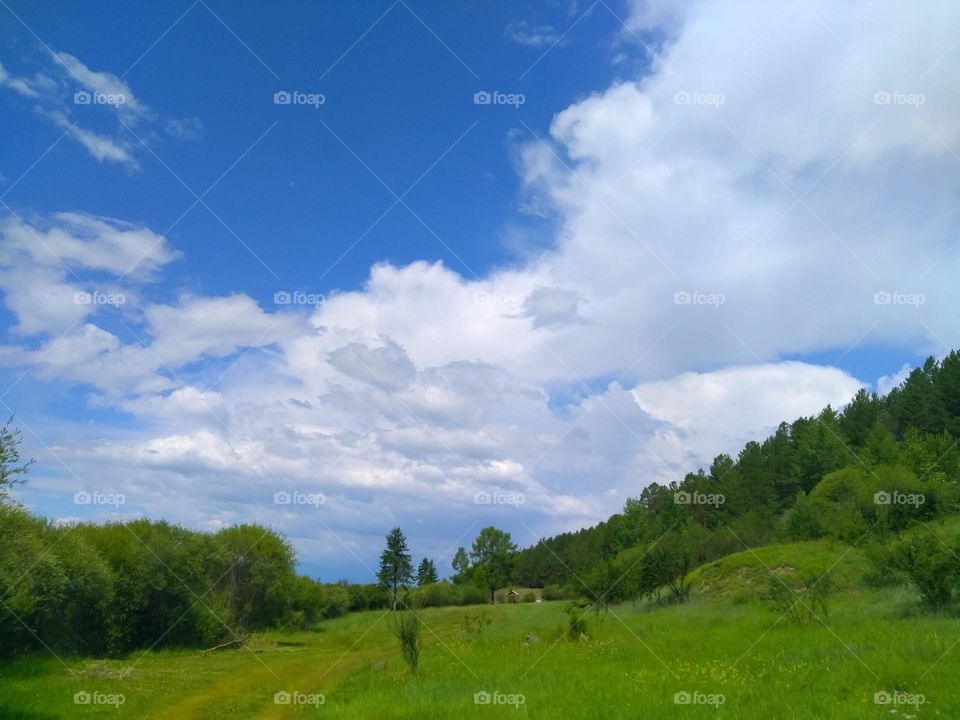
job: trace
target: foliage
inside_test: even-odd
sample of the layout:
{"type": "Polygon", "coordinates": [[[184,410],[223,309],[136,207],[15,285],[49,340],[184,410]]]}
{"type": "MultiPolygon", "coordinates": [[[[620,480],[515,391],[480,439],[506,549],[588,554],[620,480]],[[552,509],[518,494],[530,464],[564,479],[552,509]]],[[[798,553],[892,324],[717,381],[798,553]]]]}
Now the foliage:
{"type": "Polygon", "coordinates": [[[408,548],[406,538],[401,529],[397,527],[392,529],[386,537],[386,546],[380,557],[380,565],[378,573],[378,579],[381,585],[390,591],[392,608],[396,610],[399,589],[408,586],[413,578],[412,558],[408,548]]]}
{"type": "Polygon", "coordinates": [[[25,479],[25,474],[34,461],[32,459],[23,461],[20,454],[20,447],[22,440],[21,432],[17,429],[11,427],[13,419],[12,417],[0,427],[0,501],[6,499],[10,490],[14,485],[23,483],[25,479]]]}
{"type": "Polygon", "coordinates": [[[511,538],[510,534],[491,526],[482,529],[474,541],[470,555],[472,567],[477,584],[481,585],[489,591],[490,603],[494,602],[496,589],[505,585],[509,582],[512,576],[513,557],[517,549],[511,538]]]}
{"type": "Polygon", "coordinates": [[[421,633],[422,629],[422,622],[419,611],[413,609],[405,609],[397,612],[391,617],[390,626],[393,633],[400,643],[401,654],[412,674],[417,673],[422,645],[421,633]]]}
{"type": "Polygon", "coordinates": [[[438,572],[435,563],[428,558],[424,558],[418,567],[416,581],[418,586],[423,586],[427,584],[439,582],[438,572]]]}
{"type": "Polygon", "coordinates": [[[294,574],[294,557],[286,540],[271,531],[254,525],[239,526],[210,535],[167,523],[142,519],[123,523],[58,526],[30,515],[22,507],[0,502],[0,581],[9,613],[0,624],[0,653],[10,655],[48,648],[56,652],[98,655],[117,655],[148,647],[206,646],[243,637],[246,632],[287,624],[305,626],[317,620],[319,585],[294,574]]]}
{"type": "Polygon", "coordinates": [[[778,614],[795,624],[806,624],[812,620],[825,618],[828,613],[828,599],[832,591],[832,583],[828,574],[820,575],[804,573],[796,577],[771,572],[766,592],[763,596],[778,614]]]}
{"type": "Polygon", "coordinates": [[[960,578],[960,560],[957,555],[957,550],[948,546],[930,530],[918,529],[918,531],[895,543],[881,558],[882,567],[907,579],[918,591],[925,604],[934,609],[939,610],[951,605],[956,598],[957,585],[960,578]]]}

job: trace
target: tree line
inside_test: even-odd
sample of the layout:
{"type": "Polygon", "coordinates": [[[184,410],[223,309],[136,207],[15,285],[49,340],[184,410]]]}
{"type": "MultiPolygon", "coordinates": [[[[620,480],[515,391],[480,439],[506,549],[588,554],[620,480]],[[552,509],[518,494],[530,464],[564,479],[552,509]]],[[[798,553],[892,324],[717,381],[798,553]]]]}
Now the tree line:
{"type": "MultiPolygon", "coordinates": [[[[684,583],[688,571],[698,565],[744,549],[774,543],[833,537],[845,542],[894,548],[911,525],[956,512],[960,505],[960,354],[953,350],[940,362],[931,357],[885,397],[862,388],[840,412],[828,406],[816,415],[783,423],[763,441],[747,443],[735,457],[720,453],[708,468],[688,473],[681,481],[649,484],[617,514],[590,528],[546,538],[514,555],[511,581],[532,587],[556,583],[601,604],[665,592],[674,599],[683,599],[689,590],[684,583]]],[[[912,562],[900,559],[901,569],[912,562]]],[[[960,577],[960,566],[952,574],[960,577]]]]}

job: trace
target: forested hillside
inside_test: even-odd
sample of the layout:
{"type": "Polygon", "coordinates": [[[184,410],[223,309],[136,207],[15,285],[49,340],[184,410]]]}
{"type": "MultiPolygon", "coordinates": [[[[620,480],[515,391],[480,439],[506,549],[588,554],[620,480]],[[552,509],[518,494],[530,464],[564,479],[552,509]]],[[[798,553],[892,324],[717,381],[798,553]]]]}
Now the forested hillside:
{"type": "Polygon", "coordinates": [[[862,390],[840,411],[828,406],[817,415],[783,423],[764,441],[747,443],[735,458],[719,454],[708,468],[689,473],[679,482],[647,485],[637,498],[628,499],[622,512],[593,527],[549,538],[516,554],[514,580],[521,585],[580,585],[587,596],[608,601],[635,597],[681,581],[687,569],[746,547],[829,536],[851,543],[890,537],[915,522],[956,511],[960,478],[960,355],[955,350],[939,362],[931,357],[886,397],[862,390]]]}

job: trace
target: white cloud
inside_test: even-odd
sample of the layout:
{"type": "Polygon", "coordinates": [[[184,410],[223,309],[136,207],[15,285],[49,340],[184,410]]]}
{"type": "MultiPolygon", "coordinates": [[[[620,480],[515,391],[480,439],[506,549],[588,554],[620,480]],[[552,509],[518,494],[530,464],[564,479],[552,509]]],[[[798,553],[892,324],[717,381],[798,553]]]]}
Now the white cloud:
{"type": "Polygon", "coordinates": [[[504,32],[505,37],[515,43],[536,48],[551,47],[561,43],[565,40],[554,26],[545,24],[534,26],[524,20],[514,20],[509,23],[504,32]]]}
{"type": "Polygon", "coordinates": [[[747,441],[771,434],[780,423],[816,413],[829,404],[839,410],[864,384],[839,369],[796,362],[724,368],[711,372],[689,372],[670,379],[639,384],[631,391],[638,405],[653,417],[668,424],[668,429],[661,431],[653,443],[658,452],[666,458],[679,463],[693,461],[687,467],[707,466],[710,458],[721,450],[735,454],[747,441]]]}
{"type": "Polygon", "coordinates": [[[68,75],[85,90],[115,99],[115,102],[104,103],[113,109],[126,121],[130,122],[153,117],[155,113],[146,105],[136,98],[130,87],[123,79],[109,72],[93,71],[75,56],[65,52],[54,52],[52,56],[55,62],[59,64],[68,75]]]}
{"type": "Polygon", "coordinates": [[[895,388],[902,384],[907,379],[914,368],[910,363],[904,363],[898,372],[890,375],[884,375],[877,379],[876,386],[876,392],[881,395],[885,395],[895,388]]]}
{"type": "Polygon", "coordinates": [[[36,98],[38,93],[27,79],[21,77],[11,76],[1,63],[0,66],[0,85],[6,86],[25,97],[32,98],[36,98]]]}
{"type": "Polygon", "coordinates": [[[176,367],[202,357],[223,357],[231,354],[240,347],[252,348],[270,345],[304,331],[305,324],[294,315],[267,314],[248,296],[238,294],[217,298],[183,297],[177,306],[151,305],[144,310],[149,333],[153,339],[151,349],[163,363],[176,367]]]}
{"type": "MultiPolygon", "coordinates": [[[[30,77],[12,74],[0,63],[0,85],[33,102],[33,110],[86,150],[96,161],[118,164],[134,172],[142,168],[136,156],[141,142],[153,143],[159,135],[150,128],[158,119],[158,114],[136,95],[124,79],[110,72],[93,70],[77,57],[66,52],[50,51],[40,55],[39,61],[46,65],[45,70],[30,77]],[[141,139],[133,138],[127,129],[139,123],[149,123],[140,133],[141,139]],[[90,125],[100,123],[105,116],[114,120],[109,131],[103,128],[91,129],[90,125]]],[[[177,140],[192,140],[202,136],[203,126],[199,117],[167,118],[163,126],[168,136],[177,140]]]]}
{"type": "Polygon", "coordinates": [[[47,114],[55,126],[66,131],[67,135],[85,148],[93,158],[100,162],[112,162],[123,165],[132,170],[141,170],[140,165],[131,152],[121,141],[106,137],[84,128],[71,121],[62,111],[54,111],[47,114]]]}
{"type": "Polygon", "coordinates": [[[200,119],[196,117],[190,117],[179,119],[169,119],[165,128],[167,133],[173,137],[182,140],[195,140],[203,137],[203,125],[200,119]]]}

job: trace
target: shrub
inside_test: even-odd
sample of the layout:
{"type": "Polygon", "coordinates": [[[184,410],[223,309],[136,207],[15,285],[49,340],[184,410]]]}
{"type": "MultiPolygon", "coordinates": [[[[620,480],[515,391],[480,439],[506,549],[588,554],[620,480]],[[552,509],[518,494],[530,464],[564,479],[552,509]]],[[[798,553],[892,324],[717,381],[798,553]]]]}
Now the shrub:
{"type": "Polygon", "coordinates": [[[470,585],[457,586],[459,591],[457,598],[457,604],[461,606],[487,604],[489,604],[489,599],[486,590],[470,585]]]}
{"type": "Polygon", "coordinates": [[[795,578],[787,576],[771,575],[764,599],[768,601],[777,613],[782,615],[795,624],[804,624],[814,619],[828,614],[827,601],[832,591],[832,584],[828,575],[819,576],[805,573],[795,578]]]}
{"type": "Polygon", "coordinates": [[[339,585],[323,585],[323,598],[324,604],[323,617],[329,619],[343,616],[348,612],[350,605],[350,595],[347,589],[339,585]]]}
{"type": "Polygon", "coordinates": [[[412,609],[398,611],[393,614],[391,620],[391,630],[400,643],[402,656],[413,675],[417,673],[421,648],[421,619],[418,611],[412,609]]]}
{"type": "Polygon", "coordinates": [[[521,598],[521,602],[526,603],[532,603],[536,601],[536,593],[532,591],[528,591],[523,594],[521,598]]]}
{"type": "Polygon", "coordinates": [[[559,585],[547,585],[542,589],[541,596],[545,601],[562,600],[566,598],[566,595],[559,585]]]}
{"type": "Polygon", "coordinates": [[[465,615],[461,625],[461,629],[464,635],[468,637],[474,637],[479,635],[492,623],[492,619],[485,612],[475,615],[465,615]]]}
{"type": "Polygon", "coordinates": [[[565,611],[568,617],[566,625],[561,625],[558,632],[561,639],[569,641],[581,641],[588,637],[588,631],[587,614],[590,609],[590,603],[585,600],[575,600],[567,604],[565,611]]]}
{"type": "Polygon", "coordinates": [[[907,579],[917,589],[926,605],[934,609],[941,609],[953,602],[957,583],[960,578],[960,564],[954,551],[947,547],[929,531],[918,528],[915,534],[894,544],[886,554],[880,558],[881,565],[885,563],[887,570],[907,579]]]}
{"type": "Polygon", "coordinates": [[[800,491],[797,495],[794,506],[785,515],[783,521],[784,531],[788,539],[796,541],[813,540],[823,536],[824,532],[821,521],[821,512],[815,503],[804,493],[800,491]]]}

